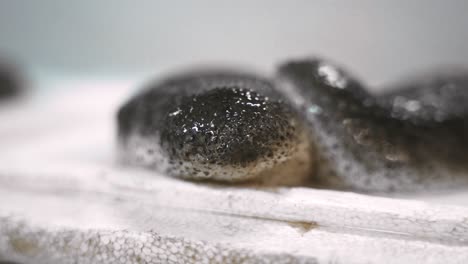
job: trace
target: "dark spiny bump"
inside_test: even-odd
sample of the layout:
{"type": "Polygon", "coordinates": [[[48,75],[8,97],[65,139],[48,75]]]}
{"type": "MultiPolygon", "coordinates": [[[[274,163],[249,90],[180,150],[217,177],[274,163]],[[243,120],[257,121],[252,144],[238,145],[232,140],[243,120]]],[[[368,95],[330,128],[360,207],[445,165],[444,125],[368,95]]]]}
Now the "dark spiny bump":
{"type": "Polygon", "coordinates": [[[291,131],[292,127],[290,123],[291,114],[281,102],[274,101],[252,90],[235,87],[219,87],[201,94],[189,96],[182,99],[180,104],[175,106],[167,113],[161,135],[161,141],[165,149],[170,149],[174,146],[184,146],[171,153],[173,158],[184,159],[195,159],[217,164],[244,165],[270,153],[277,142],[283,140],[285,135],[279,131],[291,131]]]}

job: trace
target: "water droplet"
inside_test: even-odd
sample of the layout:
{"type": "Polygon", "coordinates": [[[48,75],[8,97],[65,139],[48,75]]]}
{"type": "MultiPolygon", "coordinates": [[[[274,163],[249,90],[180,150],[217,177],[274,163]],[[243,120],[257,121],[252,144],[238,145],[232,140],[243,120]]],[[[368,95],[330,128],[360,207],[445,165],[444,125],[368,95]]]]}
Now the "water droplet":
{"type": "Polygon", "coordinates": [[[183,111],[181,109],[177,109],[177,110],[169,114],[169,116],[175,116],[181,113],[183,111]]]}
{"type": "Polygon", "coordinates": [[[421,107],[421,105],[419,101],[415,100],[411,100],[407,102],[406,101],[405,106],[406,110],[413,112],[418,111],[421,107]]]}
{"type": "Polygon", "coordinates": [[[322,113],[322,109],[318,106],[316,105],[314,105],[308,108],[308,112],[314,114],[318,114],[322,113]]]}
{"type": "Polygon", "coordinates": [[[332,86],[340,89],[344,89],[346,86],[348,82],[345,76],[338,71],[338,69],[331,65],[327,64],[320,64],[318,68],[318,73],[320,77],[324,78],[326,83],[332,86]]]}

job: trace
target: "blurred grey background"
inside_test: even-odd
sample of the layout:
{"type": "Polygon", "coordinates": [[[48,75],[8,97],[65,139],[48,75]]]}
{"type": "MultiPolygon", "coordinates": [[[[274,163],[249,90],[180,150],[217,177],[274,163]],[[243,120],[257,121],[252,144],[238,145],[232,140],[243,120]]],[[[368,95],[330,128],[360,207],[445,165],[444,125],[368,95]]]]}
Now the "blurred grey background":
{"type": "Polygon", "coordinates": [[[68,72],[80,74],[93,73],[115,73],[149,71],[169,71],[195,64],[222,63],[247,66],[266,71],[272,71],[277,63],[287,58],[308,55],[317,55],[331,59],[344,65],[368,83],[376,85],[393,81],[412,72],[447,65],[459,65],[468,67],[468,1],[310,1],[110,1],[54,1],[46,0],[16,1],[0,0],[0,53],[19,61],[31,71],[68,72]]]}

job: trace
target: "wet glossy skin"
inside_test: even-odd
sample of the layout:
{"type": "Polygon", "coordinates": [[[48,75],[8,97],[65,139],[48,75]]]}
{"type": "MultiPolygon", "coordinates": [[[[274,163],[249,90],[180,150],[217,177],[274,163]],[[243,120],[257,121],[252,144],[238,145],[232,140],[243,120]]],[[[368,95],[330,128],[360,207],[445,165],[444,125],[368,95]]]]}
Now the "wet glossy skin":
{"type": "Polygon", "coordinates": [[[304,141],[301,137],[304,133],[297,116],[289,105],[283,102],[283,98],[275,89],[271,82],[253,75],[228,72],[202,72],[182,75],[153,85],[132,99],[120,109],[118,116],[120,144],[124,160],[148,166],[167,174],[187,179],[202,180],[216,180],[228,182],[238,182],[261,178],[265,171],[278,171],[278,165],[286,163],[299,153],[303,153],[300,145],[304,141]]]}
{"type": "MultiPolygon", "coordinates": [[[[271,156],[275,145],[297,140],[302,132],[308,135],[300,140],[309,146],[309,162],[317,165],[308,172],[313,185],[329,188],[365,191],[407,191],[450,188],[468,183],[468,137],[466,115],[467,79],[464,75],[427,78],[394,92],[378,96],[369,95],[366,88],[344,71],[326,61],[316,60],[302,60],[282,64],[272,82],[253,76],[226,72],[221,74],[211,73],[184,75],[151,87],[125,105],[119,113],[120,138],[127,158],[135,157],[138,149],[152,142],[161,156],[159,161],[151,160],[145,164],[153,166],[165,159],[169,162],[168,174],[189,179],[205,179],[227,181],[235,181],[251,179],[257,177],[248,171],[238,174],[232,172],[243,166],[262,162],[262,158],[271,156]],[[227,113],[223,107],[228,107],[234,114],[242,113],[241,117],[230,120],[230,113],[212,117],[218,113],[227,113]],[[135,148],[127,142],[136,136],[140,141],[139,147],[135,148]],[[256,107],[242,105],[243,109],[237,108],[239,100],[256,107]],[[254,99],[245,95],[240,95],[241,91],[252,92],[254,99]],[[215,130],[201,126],[209,126],[216,122],[215,130]],[[205,165],[201,167],[196,163],[201,159],[205,165]],[[223,170],[230,172],[223,176],[223,170]]],[[[295,158],[288,152],[278,163],[295,158]]],[[[290,144],[285,144],[284,149],[294,152],[290,144]]]]}
{"type": "Polygon", "coordinates": [[[352,79],[344,72],[326,62],[315,60],[309,61],[305,60],[283,64],[278,71],[282,86],[288,88],[284,96],[299,98],[295,105],[311,129],[312,140],[317,146],[319,172],[314,176],[328,187],[334,188],[341,187],[364,191],[408,191],[451,188],[468,183],[468,137],[466,114],[461,114],[465,101],[454,99],[466,97],[468,82],[458,79],[446,78],[444,83],[428,85],[427,77],[409,88],[378,96],[369,95],[363,86],[352,79]],[[439,98],[439,112],[444,112],[445,120],[437,121],[436,111],[427,111],[427,95],[441,93],[446,86],[456,84],[459,89],[452,89],[451,96],[439,98]],[[404,109],[394,109],[399,100],[409,100],[409,107],[404,109]],[[418,101],[422,106],[417,112],[412,108],[418,101]]]}
{"type": "Polygon", "coordinates": [[[434,123],[437,124],[441,122],[461,119],[465,119],[468,112],[468,89],[467,91],[468,77],[467,73],[458,69],[452,69],[451,71],[439,72],[435,72],[431,75],[420,76],[417,79],[400,84],[398,87],[394,87],[378,97],[378,104],[390,111],[391,117],[401,120],[407,120],[415,124],[422,125],[434,123]]]}

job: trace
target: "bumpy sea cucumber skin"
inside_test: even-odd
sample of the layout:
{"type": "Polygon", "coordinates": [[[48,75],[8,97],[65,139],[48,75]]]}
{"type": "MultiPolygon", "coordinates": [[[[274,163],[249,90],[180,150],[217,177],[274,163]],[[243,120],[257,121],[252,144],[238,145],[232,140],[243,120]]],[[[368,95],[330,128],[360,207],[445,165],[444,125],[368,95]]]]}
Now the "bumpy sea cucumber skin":
{"type": "Polygon", "coordinates": [[[307,126],[309,135],[306,144],[312,143],[314,154],[310,156],[310,163],[319,165],[312,173],[315,184],[336,189],[349,189],[368,192],[408,191],[451,188],[468,184],[468,113],[466,105],[468,78],[464,74],[422,80],[381,96],[370,95],[363,85],[345,71],[327,61],[316,59],[286,62],[279,68],[276,83],[252,75],[229,72],[200,72],[179,75],[151,86],[133,98],[120,109],[118,116],[120,145],[127,160],[152,167],[167,174],[193,180],[211,179],[232,182],[248,180],[288,159],[303,139],[298,135],[307,126]]]}
{"type": "Polygon", "coordinates": [[[231,72],[206,72],[184,74],[152,85],[126,103],[118,112],[118,133],[123,156],[132,162],[149,166],[170,175],[195,180],[207,179],[225,181],[244,181],[255,177],[263,171],[269,169],[286,160],[296,152],[296,147],[302,144],[300,137],[302,131],[294,113],[282,100],[269,81],[256,76],[231,72]]]}
{"type": "MultiPolygon", "coordinates": [[[[468,129],[467,112],[453,96],[446,96],[440,99],[444,120],[437,120],[437,111],[425,111],[420,115],[413,114],[403,118],[411,110],[415,110],[426,85],[422,81],[410,91],[404,90],[378,98],[370,94],[363,86],[347,73],[338,67],[326,61],[314,59],[285,62],[278,70],[278,82],[283,89],[283,93],[303,116],[310,128],[312,140],[316,145],[319,158],[316,179],[329,188],[342,188],[363,191],[379,192],[427,190],[433,188],[441,189],[468,184],[468,129]],[[399,112],[384,104],[398,97],[408,96],[414,103],[407,110],[399,112]],[[455,104],[450,108],[451,103],[455,104]]],[[[445,90],[435,84],[430,90],[432,95],[445,90]]],[[[460,93],[462,83],[466,88],[466,83],[456,79],[458,85],[455,94],[460,93]]],[[[428,100],[421,100],[420,104],[427,105],[428,100]]],[[[427,110],[430,106],[422,106],[423,110],[427,110]]]]}
{"type": "Polygon", "coordinates": [[[427,72],[418,76],[402,82],[398,82],[391,87],[388,87],[383,93],[378,95],[377,101],[379,105],[388,109],[392,117],[403,120],[422,125],[466,118],[468,111],[468,71],[455,68],[448,70],[427,72]]]}

